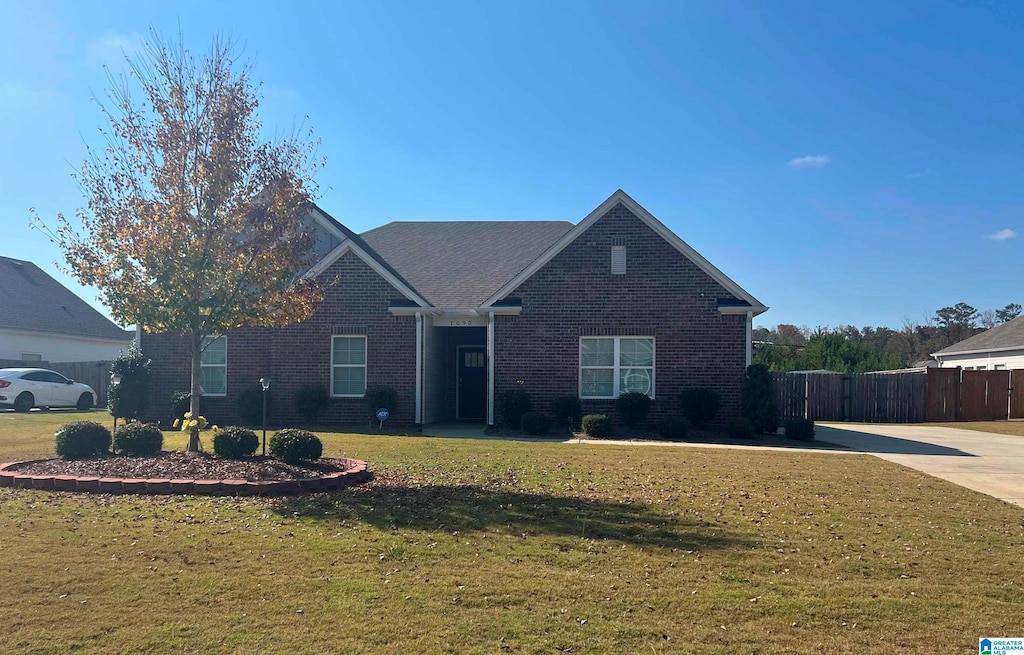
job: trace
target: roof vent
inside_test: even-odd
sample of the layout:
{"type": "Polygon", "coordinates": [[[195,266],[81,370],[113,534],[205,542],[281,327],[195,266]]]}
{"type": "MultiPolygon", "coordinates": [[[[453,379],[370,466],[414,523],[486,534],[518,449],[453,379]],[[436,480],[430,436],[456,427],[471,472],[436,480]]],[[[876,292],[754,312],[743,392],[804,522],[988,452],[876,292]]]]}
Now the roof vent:
{"type": "Polygon", "coordinates": [[[611,273],[614,275],[626,275],[626,247],[621,245],[611,246],[611,273]]]}

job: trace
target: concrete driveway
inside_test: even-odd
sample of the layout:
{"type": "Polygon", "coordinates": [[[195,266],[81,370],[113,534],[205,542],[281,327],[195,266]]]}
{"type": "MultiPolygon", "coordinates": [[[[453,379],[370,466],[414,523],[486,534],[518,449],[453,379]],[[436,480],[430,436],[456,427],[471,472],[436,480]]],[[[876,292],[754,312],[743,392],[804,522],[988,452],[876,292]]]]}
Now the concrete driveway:
{"type": "Polygon", "coordinates": [[[879,457],[926,473],[1020,506],[1024,507],[1024,437],[923,425],[855,424],[818,424],[816,430],[816,439],[841,444],[855,451],[873,454],[879,457]]]}

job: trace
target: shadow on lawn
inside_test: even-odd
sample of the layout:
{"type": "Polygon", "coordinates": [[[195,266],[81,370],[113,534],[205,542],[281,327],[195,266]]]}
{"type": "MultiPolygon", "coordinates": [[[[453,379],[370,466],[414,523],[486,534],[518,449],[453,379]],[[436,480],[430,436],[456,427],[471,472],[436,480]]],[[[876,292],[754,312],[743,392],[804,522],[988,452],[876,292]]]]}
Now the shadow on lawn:
{"type": "Polygon", "coordinates": [[[407,529],[428,531],[469,532],[500,528],[506,533],[604,539],[641,546],[699,550],[749,545],[745,541],[728,535],[721,527],[676,516],[666,516],[641,503],[624,503],[512,491],[495,490],[470,485],[466,486],[429,486],[419,487],[377,486],[331,495],[283,498],[274,507],[281,516],[295,516],[327,523],[339,523],[344,520],[363,521],[380,529],[407,529]]]}

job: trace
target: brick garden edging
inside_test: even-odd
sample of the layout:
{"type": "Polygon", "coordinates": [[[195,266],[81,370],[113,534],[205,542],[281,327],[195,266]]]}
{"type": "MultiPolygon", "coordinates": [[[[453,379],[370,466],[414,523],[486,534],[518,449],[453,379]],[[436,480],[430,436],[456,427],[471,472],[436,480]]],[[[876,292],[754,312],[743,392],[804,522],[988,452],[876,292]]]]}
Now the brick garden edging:
{"type": "Polygon", "coordinates": [[[334,461],[344,464],[349,468],[314,478],[295,480],[250,481],[238,480],[110,478],[106,477],[62,475],[33,475],[20,473],[12,468],[20,464],[27,464],[45,460],[35,460],[0,464],[0,487],[9,487],[92,493],[173,494],[212,495],[282,495],[294,493],[332,490],[356,485],[368,480],[370,476],[365,461],[343,458],[334,461]]]}

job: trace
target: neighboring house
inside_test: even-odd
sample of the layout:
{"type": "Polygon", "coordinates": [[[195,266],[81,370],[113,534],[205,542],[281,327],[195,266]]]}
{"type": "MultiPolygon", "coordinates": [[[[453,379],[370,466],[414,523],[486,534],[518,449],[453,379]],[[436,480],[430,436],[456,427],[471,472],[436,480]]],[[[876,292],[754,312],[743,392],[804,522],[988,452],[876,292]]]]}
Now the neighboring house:
{"type": "MultiPolygon", "coordinates": [[[[296,390],[317,383],[329,389],[332,401],[320,420],[326,423],[366,422],[365,389],[387,385],[398,391],[397,423],[420,424],[454,420],[496,421],[495,398],[505,390],[521,387],[530,393],[535,409],[547,411],[555,397],[580,396],[585,413],[614,411],[614,399],[624,391],[640,391],[653,397],[652,418],[679,413],[679,392],[685,387],[715,387],[722,395],[721,419],[738,414],[740,381],[751,358],[751,318],[767,309],[620,190],[576,225],[562,221],[500,222],[394,222],[357,236],[317,207],[309,223],[316,235],[318,262],[308,274],[327,280],[326,298],[311,318],[285,328],[242,328],[210,341],[202,356],[203,413],[220,423],[237,421],[236,397],[240,391],[270,377],[274,423],[300,422],[292,406],[296,390]]],[[[186,342],[179,334],[142,334],[142,350],[152,361],[154,399],[189,388],[189,361],[186,342]]],[[[157,400],[152,419],[166,418],[157,400]]]]}
{"type": "Polygon", "coordinates": [[[942,368],[961,367],[966,370],[995,370],[1024,369],[1024,315],[992,328],[932,354],[942,368]]]}
{"type": "Polygon", "coordinates": [[[135,333],[120,328],[87,303],[31,262],[0,256],[0,359],[27,362],[77,362],[110,360],[116,358],[121,351],[127,348],[135,333]]]}

